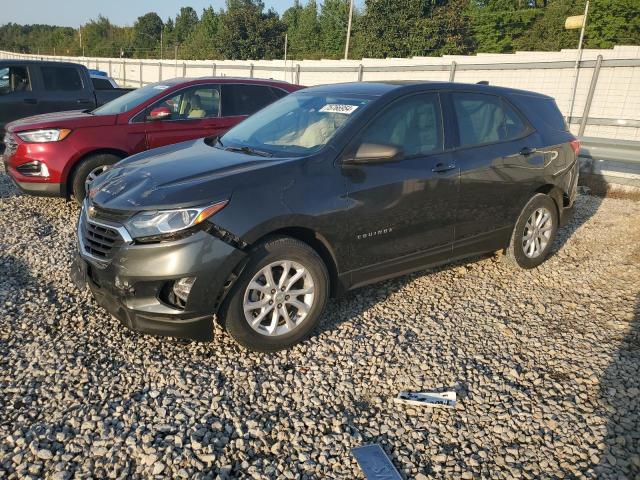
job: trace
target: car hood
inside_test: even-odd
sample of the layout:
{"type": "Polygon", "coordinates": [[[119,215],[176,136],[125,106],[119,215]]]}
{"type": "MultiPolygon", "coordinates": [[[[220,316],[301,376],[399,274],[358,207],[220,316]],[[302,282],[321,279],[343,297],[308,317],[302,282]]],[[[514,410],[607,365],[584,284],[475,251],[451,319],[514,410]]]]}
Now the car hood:
{"type": "Polygon", "coordinates": [[[118,163],[94,181],[89,191],[89,197],[93,204],[106,209],[132,211],[177,208],[208,204],[230,199],[235,186],[257,175],[263,175],[266,169],[271,169],[291,161],[291,158],[266,158],[227,151],[208,145],[204,139],[197,139],[144,152],[130,157],[118,163]]]}
{"type": "Polygon", "coordinates": [[[84,110],[77,110],[75,111],[68,111],[44,114],[24,118],[11,122],[6,126],[6,130],[12,132],[17,132],[42,128],[46,128],[63,127],[67,128],[90,127],[98,127],[107,126],[115,124],[117,117],[116,115],[93,115],[84,110]]]}

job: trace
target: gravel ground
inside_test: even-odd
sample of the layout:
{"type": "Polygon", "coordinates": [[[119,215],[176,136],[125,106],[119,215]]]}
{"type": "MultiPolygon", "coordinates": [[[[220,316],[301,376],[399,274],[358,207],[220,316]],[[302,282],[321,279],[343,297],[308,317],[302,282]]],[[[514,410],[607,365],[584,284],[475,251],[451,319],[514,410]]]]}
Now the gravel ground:
{"type": "Polygon", "coordinates": [[[73,287],[67,270],[75,243],[74,231],[78,208],[60,200],[20,196],[0,169],[0,478],[37,478],[363,478],[349,449],[367,443],[380,443],[405,478],[538,478],[587,477],[640,479],[640,202],[580,196],[573,222],[561,231],[552,258],[536,271],[512,271],[497,254],[368,287],[330,304],[321,329],[307,343],[274,355],[250,354],[238,348],[217,326],[216,339],[210,344],[186,343],[131,333],[102,311],[89,296],[73,287]],[[453,410],[403,407],[391,400],[401,389],[420,390],[450,387],[456,388],[460,404],[453,410]]]}

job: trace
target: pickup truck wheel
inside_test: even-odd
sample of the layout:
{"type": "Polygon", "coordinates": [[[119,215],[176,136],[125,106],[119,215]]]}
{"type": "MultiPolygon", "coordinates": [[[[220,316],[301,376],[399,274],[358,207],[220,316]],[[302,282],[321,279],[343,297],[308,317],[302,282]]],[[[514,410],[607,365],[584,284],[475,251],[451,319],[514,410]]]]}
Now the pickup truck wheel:
{"type": "Polygon", "coordinates": [[[122,158],[112,154],[97,154],[88,157],[81,162],[75,169],[72,180],[72,194],[75,200],[80,204],[84,201],[89,185],[97,176],[101,174],[122,158]]]}
{"type": "Polygon", "coordinates": [[[329,289],[329,276],[324,262],[312,248],[299,240],[288,237],[277,237],[268,240],[255,248],[250,257],[249,261],[219,311],[219,317],[226,330],[239,344],[253,351],[271,352],[291,347],[304,339],[316,326],[325,307],[329,289]]]}
{"type": "Polygon", "coordinates": [[[505,259],[513,265],[525,269],[535,268],[544,262],[556,237],[559,221],[557,208],[554,200],[546,194],[536,194],[530,200],[520,214],[513,231],[510,243],[506,250],[505,259]]]}

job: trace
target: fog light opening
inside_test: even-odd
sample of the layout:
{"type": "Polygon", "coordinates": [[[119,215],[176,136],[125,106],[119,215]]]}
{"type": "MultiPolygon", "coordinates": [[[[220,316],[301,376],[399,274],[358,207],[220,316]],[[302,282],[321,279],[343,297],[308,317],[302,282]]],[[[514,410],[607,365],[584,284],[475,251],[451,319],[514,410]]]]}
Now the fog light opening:
{"type": "Polygon", "coordinates": [[[175,281],[171,290],[173,298],[173,303],[179,308],[184,309],[186,305],[191,289],[196,279],[195,277],[184,277],[175,281]]]}
{"type": "Polygon", "coordinates": [[[18,166],[16,168],[20,173],[26,176],[30,176],[48,178],[50,174],[47,166],[43,162],[37,161],[32,161],[25,163],[18,166]]]}

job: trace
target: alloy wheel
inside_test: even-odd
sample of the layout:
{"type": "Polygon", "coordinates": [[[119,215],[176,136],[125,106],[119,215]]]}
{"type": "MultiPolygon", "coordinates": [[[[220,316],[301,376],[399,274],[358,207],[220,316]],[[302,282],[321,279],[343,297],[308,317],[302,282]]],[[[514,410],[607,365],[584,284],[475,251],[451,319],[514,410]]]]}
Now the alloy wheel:
{"type": "Polygon", "coordinates": [[[314,305],[315,295],[315,284],[310,272],[300,263],[289,260],[282,260],[268,264],[255,274],[249,283],[245,291],[243,305],[245,318],[251,328],[260,334],[270,336],[280,336],[291,332],[302,324],[314,305]]]}
{"type": "Polygon", "coordinates": [[[522,245],[523,251],[528,258],[536,258],[543,254],[550,240],[553,229],[553,217],[550,211],[546,207],[542,207],[535,210],[530,216],[525,225],[522,241],[522,245]]]}

